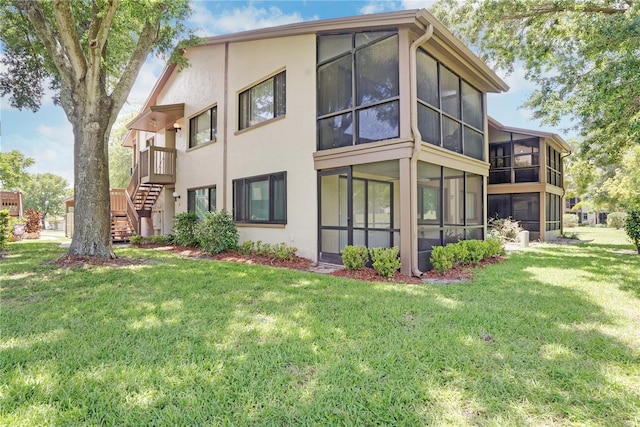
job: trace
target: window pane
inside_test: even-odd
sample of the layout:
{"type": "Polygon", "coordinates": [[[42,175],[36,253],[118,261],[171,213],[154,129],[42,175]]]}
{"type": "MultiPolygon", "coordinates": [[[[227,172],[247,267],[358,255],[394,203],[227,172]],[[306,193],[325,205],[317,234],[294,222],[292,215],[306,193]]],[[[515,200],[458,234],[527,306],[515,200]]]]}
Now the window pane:
{"type": "Polygon", "coordinates": [[[325,229],[321,231],[321,246],[320,251],[325,253],[329,253],[338,254],[342,251],[347,244],[347,230],[329,230],[325,229]]]}
{"type": "Polygon", "coordinates": [[[324,65],[318,68],[318,115],[323,115],[343,110],[352,107],[352,81],[351,56],[346,56],[337,60],[324,65]]]}
{"type": "Polygon", "coordinates": [[[498,194],[494,195],[488,195],[487,198],[488,207],[487,212],[488,217],[493,218],[507,218],[512,216],[511,203],[511,196],[508,194],[498,194]]]}
{"type": "Polygon", "coordinates": [[[239,129],[243,129],[250,126],[249,117],[250,119],[250,105],[251,101],[250,90],[248,90],[240,94],[239,99],[239,105],[240,109],[239,116],[239,129]]]}
{"type": "Polygon", "coordinates": [[[516,183],[529,182],[539,182],[539,170],[537,166],[532,168],[519,168],[514,170],[515,180],[516,183]]]}
{"type": "Polygon", "coordinates": [[[358,139],[357,143],[364,143],[398,137],[399,133],[398,123],[399,123],[398,101],[392,102],[365,109],[358,111],[359,128],[358,139]]]}
{"type": "Polygon", "coordinates": [[[449,243],[456,243],[462,240],[464,240],[464,228],[451,228],[449,229],[445,229],[444,232],[444,242],[443,242],[445,245],[449,243]]]}
{"type": "Polygon", "coordinates": [[[360,47],[361,46],[369,43],[373,41],[384,37],[394,33],[390,31],[373,31],[371,32],[366,32],[356,33],[355,37],[356,47],[360,47]]]}
{"type": "Polygon", "coordinates": [[[489,178],[489,184],[511,183],[511,170],[500,170],[496,171],[490,171],[489,178]]]}
{"type": "Polygon", "coordinates": [[[459,78],[445,67],[441,66],[440,69],[440,90],[442,110],[447,113],[456,118],[460,118],[460,103],[459,82],[459,78]]]}
{"type": "Polygon", "coordinates": [[[476,240],[483,240],[483,228],[470,228],[472,229],[467,229],[466,234],[466,239],[469,240],[475,239],[476,240]]]}
{"type": "Polygon", "coordinates": [[[356,52],[356,79],[357,105],[364,105],[398,96],[399,92],[398,40],[397,36],[394,36],[364,48],[356,52]]]}
{"type": "Polygon", "coordinates": [[[274,79],[270,79],[255,86],[250,90],[251,94],[249,126],[252,126],[262,122],[274,118],[274,79]]]}
{"type": "Polygon", "coordinates": [[[462,88],[462,99],[463,121],[483,131],[483,117],[482,94],[463,80],[461,84],[462,88]]]}
{"type": "Polygon", "coordinates": [[[274,77],[274,113],[275,117],[279,117],[286,114],[286,73],[282,72],[274,77]]]}
{"type": "Polygon", "coordinates": [[[272,194],[273,202],[273,222],[284,222],[286,219],[286,183],[284,174],[280,174],[273,177],[272,181],[273,183],[273,196],[272,194]]]}
{"type": "Polygon", "coordinates": [[[248,220],[253,221],[269,221],[269,182],[267,178],[265,180],[249,182],[248,188],[249,196],[249,216],[248,220]]]}
{"type": "Polygon", "coordinates": [[[491,143],[489,146],[489,160],[492,168],[503,168],[511,166],[511,142],[497,144],[491,143]]]}
{"type": "Polygon", "coordinates": [[[444,194],[444,220],[445,225],[464,225],[463,212],[465,200],[464,199],[464,172],[448,168],[444,168],[444,184],[443,188],[444,194]]]}
{"type": "Polygon", "coordinates": [[[423,141],[440,146],[440,117],[439,113],[418,103],[418,127],[423,141]]]}
{"type": "Polygon", "coordinates": [[[537,138],[532,139],[515,141],[516,134],[514,134],[514,155],[526,154],[531,153],[539,153],[539,142],[537,138]]]}
{"type": "Polygon", "coordinates": [[[391,232],[387,231],[381,231],[370,230],[368,233],[368,248],[387,248],[391,246],[391,232]]]}
{"type": "Polygon", "coordinates": [[[212,136],[211,121],[212,119],[211,114],[214,109],[210,109],[189,120],[190,128],[190,134],[189,147],[193,147],[199,144],[213,140],[212,136]]]}
{"type": "Polygon", "coordinates": [[[539,221],[540,217],[539,193],[535,193],[533,194],[513,194],[512,198],[513,212],[513,219],[520,221],[539,221]]]}
{"type": "Polygon", "coordinates": [[[211,135],[210,137],[212,141],[216,141],[217,139],[217,107],[215,107],[210,110],[211,114],[211,135]]]}
{"type": "Polygon", "coordinates": [[[217,209],[216,190],[215,186],[209,189],[209,210],[212,211],[216,211],[217,209]]]}
{"type": "Polygon", "coordinates": [[[353,201],[353,215],[352,215],[354,227],[366,227],[366,181],[364,180],[354,178],[352,181],[353,201]]]}
{"type": "Polygon", "coordinates": [[[465,126],[464,129],[464,154],[479,160],[484,160],[484,138],[482,134],[465,126]]]}
{"type": "Polygon", "coordinates": [[[319,149],[321,150],[353,145],[353,129],[352,116],[351,112],[346,114],[340,115],[323,119],[319,121],[319,149]]]}
{"type": "Polygon", "coordinates": [[[439,179],[433,181],[434,186],[420,185],[418,187],[418,223],[428,223],[439,224],[439,214],[440,196],[439,179]]]}
{"type": "Polygon", "coordinates": [[[443,147],[447,149],[458,153],[462,153],[461,126],[458,122],[442,116],[443,134],[443,147]]]}
{"type": "Polygon", "coordinates": [[[482,176],[470,173],[467,173],[466,192],[466,225],[476,225],[483,224],[484,218],[482,202],[483,196],[482,176]]]}
{"type": "Polygon", "coordinates": [[[438,94],[437,62],[423,51],[419,50],[417,54],[417,94],[419,99],[439,109],[438,94]]]}
{"type": "Polygon", "coordinates": [[[342,34],[340,35],[331,35],[318,37],[318,62],[322,62],[326,60],[351,50],[352,48],[352,34],[342,34]]]}
{"type": "MultiPolygon", "coordinates": [[[[369,181],[368,184],[368,226],[371,228],[392,228],[391,219],[391,209],[392,205],[391,196],[392,183],[369,181]]],[[[388,232],[386,238],[387,240],[391,237],[388,232]]]]}
{"type": "Polygon", "coordinates": [[[245,184],[244,180],[234,180],[233,183],[234,212],[234,219],[237,221],[245,221],[245,192],[244,190],[245,184]]]}

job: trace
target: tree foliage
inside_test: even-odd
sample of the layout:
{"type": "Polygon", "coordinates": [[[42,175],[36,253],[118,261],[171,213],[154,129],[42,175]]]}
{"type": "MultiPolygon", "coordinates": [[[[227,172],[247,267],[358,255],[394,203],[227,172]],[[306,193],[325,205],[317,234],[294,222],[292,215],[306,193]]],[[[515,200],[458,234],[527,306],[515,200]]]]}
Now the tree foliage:
{"type": "Polygon", "coordinates": [[[563,118],[570,117],[582,138],[582,154],[600,166],[617,164],[627,149],[640,142],[640,62],[638,29],[640,25],[640,2],[629,0],[440,0],[432,10],[453,32],[477,49],[479,56],[494,67],[511,72],[520,65],[525,68],[527,78],[537,84],[538,88],[525,104],[534,111],[534,117],[552,125],[559,125],[563,118]]]}
{"type": "Polygon", "coordinates": [[[127,133],[126,124],[135,118],[135,113],[132,113],[119,117],[114,125],[110,135],[108,151],[109,151],[109,179],[111,188],[125,188],[128,186],[131,176],[132,158],[133,154],[131,148],[122,146],[122,143],[127,133]]]}
{"type": "Polygon", "coordinates": [[[169,61],[185,65],[179,50],[197,40],[193,39],[175,48],[176,40],[186,33],[184,22],[191,12],[188,0],[57,0],[50,2],[31,0],[0,0],[0,39],[3,43],[4,53],[0,61],[5,71],[0,73],[0,96],[8,96],[12,107],[36,110],[42,101],[45,85],[49,85],[56,93],[55,99],[62,107],[73,128],[74,136],[74,193],[75,201],[74,234],[68,255],[114,257],[110,237],[110,221],[108,143],[110,131],[148,54],[152,52],[170,57],[169,61]]]}
{"type": "Polygon", "coordinates": [[[72,194],[67,181],[63,178],[57,175],[48,173],[33,175],[33,179],[24,189],[23,199],[25,209],[33,209],[42,213],[42,220],[43,224],[48,216],[61,216],[64,212],[64,199],[72,194]]]}
{"type": "Polygon", "coordinates": [[[27,184],[30,179],[30,175],[25,169],[34,164],[34,159],[25,157],[24,154],[17,150],[13,150],[9,152],[0,152],[0,188],[6,190],[19,191],[23,186],[27,184]]]}

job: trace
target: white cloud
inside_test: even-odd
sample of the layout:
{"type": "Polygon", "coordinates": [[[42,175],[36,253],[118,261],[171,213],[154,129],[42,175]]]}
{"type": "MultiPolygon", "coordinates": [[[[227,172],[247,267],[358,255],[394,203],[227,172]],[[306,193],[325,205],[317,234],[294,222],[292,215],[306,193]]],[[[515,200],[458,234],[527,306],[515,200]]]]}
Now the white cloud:
{"type": "Polygon", "coordinates": [[[526,71],[524,67],[520,65],[516,65],[513,72],[506,77],[504,72],[498,72],[501,78],[508,84],[510,88],[509,93],[524,92],[530,92],[534,90],[537,86],[532,82],[526,78],[526,71]]]}

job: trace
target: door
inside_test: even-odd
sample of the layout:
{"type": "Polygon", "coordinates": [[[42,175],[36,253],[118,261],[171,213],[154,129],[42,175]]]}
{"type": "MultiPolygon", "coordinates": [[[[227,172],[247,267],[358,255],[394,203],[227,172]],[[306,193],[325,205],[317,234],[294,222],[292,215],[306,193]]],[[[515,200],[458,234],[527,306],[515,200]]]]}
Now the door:
{"type": "Polygon", "coordinates": [[[319,261],[337,264],[341,264],[341,250],[353,241],[352,219],[350,214],[353,210],[352,201],[351,168],[344,168],[335,170],[319,172],[318,187],[319,200],[318,207],[318,217],[319,231],[318,239],[319,261]]]}

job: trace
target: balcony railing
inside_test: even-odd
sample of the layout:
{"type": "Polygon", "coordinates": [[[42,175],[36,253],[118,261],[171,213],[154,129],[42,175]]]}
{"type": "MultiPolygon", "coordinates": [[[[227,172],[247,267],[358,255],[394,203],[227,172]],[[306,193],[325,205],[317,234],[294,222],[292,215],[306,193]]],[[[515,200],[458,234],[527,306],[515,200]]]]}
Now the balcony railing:
{"type": "Polygon", "coordinates": [[[171,184],[175,183],[176,167],[176,150],[172,148],[149,146],[140,151],[139,174],[140,183],[147,184],[171,184]]]}

